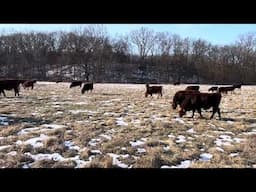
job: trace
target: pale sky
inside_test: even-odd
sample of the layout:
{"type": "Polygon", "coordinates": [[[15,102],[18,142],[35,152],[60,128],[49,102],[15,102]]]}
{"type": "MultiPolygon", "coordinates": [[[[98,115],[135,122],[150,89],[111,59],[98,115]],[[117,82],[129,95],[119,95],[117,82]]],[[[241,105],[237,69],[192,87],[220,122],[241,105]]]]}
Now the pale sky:
{"type": "MultiPolygon", "coordinates": [[[[119,34],[121,35],[128,33],[133,30],[138,29],[143,26],[153,30],[157,32],[168,32],[179,35],[183,38],[188,37],[195,39],[201,38],[208,41],[212,43],[221,45],[234,43],[238,39],[239,35],[245,34],[251,32],[256,32],[256,24],[103,24],[106,28],[108,33],[113,37],[119,34]]],[[[79,26],[88,25],[86,24],[0,24],[0,31],[8,32],[13,31],[17,32],[40,31],[49,31],[47,32],[56,31],[69,31],[78,28],[79,26]]]]}

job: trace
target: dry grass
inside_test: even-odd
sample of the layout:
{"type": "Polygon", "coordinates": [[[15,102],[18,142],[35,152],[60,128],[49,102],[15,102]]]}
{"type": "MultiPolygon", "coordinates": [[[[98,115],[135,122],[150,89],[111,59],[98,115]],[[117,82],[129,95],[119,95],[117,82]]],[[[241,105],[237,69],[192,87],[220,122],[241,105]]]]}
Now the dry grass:
{"type": "MultiPolygon", "coordinates": [[[[187,113],[181,120],[177,119],[179,110],[172,110],[170,103],[175,92],[184,89],[187,85],[176,86],[164,85],[164,94],[162,98],[153,97],[144,98],[145,85],[117,84],[96,84],[93,92],[82,95],[79,88],[69,89],[69,83],[47,84],[39,82],[33,91],[24,91],[21,87],[21,97],[1,98],[0,103],[0,113],[8,118],[8,126],[0,125],[0,163],[0,167],[21,167],[25,164],[33,163],[33,167],[75,167],[76,163],[72,161],[62,161],[58,162],[46,160],[36,161],[25,155],[26,151],[32,154],[45,153],[58,153],[65,158],[79,156],[80,160],[88,161],[89,157],[96,154],[91,151],[99,149],[100,153],[85,167],[100,167],[104,168],[119,167],[111,164],[113,160],[107,153],[122,155],[129,154],[126,158],[120,157],[119,161],[135,168],[159,168],[163,165],[174,166],[185,160],[189,160],[193,162],[190,167],[200,168],[253,167],[256,163],[256,137],[246,135],[256,129],[256,103],[255,99],[256,91],[255,86],[244,86],[233,94],[223,95],[220,107],[223,119],[219,121],[217,115],[213,120],[209,120],[211,113],[203,111],[203,115],[208,119],[200,119],[196,112],[194,119],[190,118],[191,112],[187,113]],[[42,134],[51,137],[40,142],[43,146],[35,148],[30,145],[16,145],[17,140],[25,141],[32,138],[38,137],[42,134]],[[66,127],[44,130],[43,124],[52,124],[63,125],[66,127]],[[23,129],[39,127],[39,130],[20,135],[16,134],[23,129]],[[200,161],[201,153],[209,153],[213,157],[208,161],[200,161]],[[81,149],[70,149],[64,146],[64,141],[72,141],[76,147],[81,149]],[[136,146],[132,146],[130,142],[143,142],[136,146]],[[12,151],[16,151],[17,155],[7,155],[12,151]],[[220,139],[227,143],[217,145],[220,139]],[[245,139],[239,143],[234,139],[245,139]],[[12,147],[1,148],[8,145],[12,147]]],[[[211,85],[202,85],[200,89],[206,92],[211,85]]],[[[14,94],[7,91],[7,95],[14,94]]]]}

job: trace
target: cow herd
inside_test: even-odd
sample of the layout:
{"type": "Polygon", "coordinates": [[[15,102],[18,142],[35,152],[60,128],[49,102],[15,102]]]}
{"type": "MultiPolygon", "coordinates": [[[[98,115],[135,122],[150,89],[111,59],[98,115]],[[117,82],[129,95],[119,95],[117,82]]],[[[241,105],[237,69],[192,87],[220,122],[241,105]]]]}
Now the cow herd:
{"type": "MultiPolygon", "coordinates": [[[[173,97],[172,104],[172,109],[176,109],[178,105],[180,106],[179,115],[181,117],[185,115],[187,111],[192,111],[192,118],[196,110],[199,114],[202,119],[203,118],[202,109],[206,110],[212,108],[212,114],[210,118],[211,119],[213,118],[215,113],[217,112],[220,120],[221,119],[221,115],[219,106],[221,101],[222,95],[220,94],[224,93],[227,94],[230,90],[231,94],[236,88],[241,89],[242,84],[237,84],[230,86],[223,86],[219,87],[215,86],[209,88],[208,91],[204,93],[199,91],[200,87],[199,85],[187,86],[185,90],[180,90],[175,93],[173,97]]],[[[9,80],[0,80],[0,96],[1,92],[5,98],[6,96],[4,90],[14,90],[15,96],[19,96],[20,85],[21,83],[24,89],[29,89],[29,87],[34,88],[34,84],[38,81],[34,80],[13,80],[7,79],[9,80]]],[[[81,95],[88,91],[92,92],[93,88],[93,82],[75,81],[71,81],[69,88],[71,88],[79,86],[81,88],[81,95]]],[[[148,84],[146,84],[146,88],[145,97],[149,95],[157,94],[157,95],[162,97],[163,93],[163,86],[151,86],[148,84]]],[[[179,83],[175,82],[174,85],[179,85],[179,83]]],[[[56,81],[57,84],[62,81],[56,81]]]]}
{"type": "MultiPolygon", "coordinates": [[[[221,115],[219,106],[221,101],[222,96],[221,93],[227,94],[229,90],[232,93],[236,88],[241,89],[242,84],[234,84],[236,85],[228,86],[222,86],[220,87],[214,86],[208,89],[209,92],[215,92],[213,93],[204,93],[199,91],[200,87],[201,86],[195,85],[197,86],[187,86],[185,90],[183,90],[177,91],[173,97],[172,106],[173,109],[176,109],[179,104],[180,108],[179,115],[181,117],[185,115],[187,111],[192,111],[192,119],[194,116],[194,114],[196,110],[199,114],[201,118],[204,118],[201,112],[201,108],[202,109],[206,110],[212,108],[212,114],[210,118],[211,119],[213,118],[215,113],[217,112],[219,117],[219,119],[221,119],[221,115]]],[[[163,90],[162,86],[150,86],[147,83],[146,87],[146,91],[145,96],[146,96],[146,98],[149,93],[152,97],[152,94],[160,94],[162,97],[162,90],[163,90]]],[[[175,82],[174,85],[178,85],[180,84],[175,82]]]]}

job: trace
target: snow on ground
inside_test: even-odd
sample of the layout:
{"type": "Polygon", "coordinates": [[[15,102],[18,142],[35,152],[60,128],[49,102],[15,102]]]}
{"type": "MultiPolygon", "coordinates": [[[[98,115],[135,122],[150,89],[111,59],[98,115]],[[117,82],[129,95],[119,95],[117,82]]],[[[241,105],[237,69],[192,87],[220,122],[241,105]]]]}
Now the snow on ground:
{"type": "Polygon", "coordinates": [[[134,147],[139,146],[145,144],[145,142],[143,141],[138,140],[134,142],[132,141],[129,142],[133,148],[134,147]]]}
{"type": "Polygon", "coordinates": [[[16,141],[17,146],[18,145],[23,145],[21,144],[27,145],[29,144],[33,146],[35,148],[44,146],[43,145],[42,141],[43,143],[43,141],[48,139],[53,137],[50,137],[44,134],[40,134],[40,136],[38,137],[32,138],[25,141],[21,141],[21,140],[16,141]]]}
{"type": "Polygon", "coordinates": [[[229,155],[230,157],[234,157],[239,155],[239,153],[230,153],[229,155]]]}
{"type": "Polygon", "coordinates": [[[186,131],[189,133],[195,133],[194,129],[192,128],[186,131]]]}
{"type": "Polygon", "coordinates": [[[181,143],[186,142],[186,140],[185,136],[181,135],[177,136],[178,139],[176,141],[176,143],[181,143]]]}
{"type": "Polygon", "coordinates": [[[0,116],[0,125],[7,125],[5,126],[9,125],[8,120],[8,118],[3,116],[0,116]]]}
{"type": "Polygon", "coordinates": [[[221,147],[216,147],[216,150],[222,152],[224,152],[224,149],[220,148],[221,147]]]}
{"type": "Polygon", "coordinates": [[[20,135],[27,134],[32,132],[34,133],[43,132],[51,130],[58,129],[66,128],[66,126],[65,125],[51,124],[44,124],[39,127],[29,128],[27,128],[23,129],[16,134],[20,135]],[[44,127],[46,128],[43,128],[44,127]]]}
{"type": "Polygon", "coordinates": [[[17,154],[17,152],[16,151],[12,151],[8,153],[7,154],[7,155],[16,156],[17,154]]]}
{"type": "Polygon", "coordinates": [[[162,165],[161,168],[189,168],[191,166],[192,162],[191,160],[183,160],[185,161],[180,161],[182,162],[178,165],[174,166],[162,165]]]}
{"type": "Polygon", "coordinates": [[[104,138],[108,140],[111,140],[111,136],[104,134],[100,134],[99,136],[104,138]]]}
{"type": "Polygon", "coordinates": [[[203,161],[210,161],[210,159],[214,156],[212,154],[208,153],[204,153],[200,155],[200,159],[198,160],[203,161]]]}
{"type": "Polygon", "coordinates": [[[137,152],[140,153],[146,153],[146,150],[143,148],[137,148],[137,152]]]}
{"type": "Polygon", "coordinates": [[[80,147],[75,145],[72,141],[64,141],[64,146],[65,146],[72,150],[73,149],[79,151],[80,149],[80,147]]]}
{"type": "Polygon", "coordinates": [[[231,141],[232,143],[233,141],[229,135],[220,135],[219,138],[217,138],[214,142],[218,147],[219,145],[219,147],[223,145],[231,145],[231,141]]]}
{"type": "Polygon", "coordinates": [[[4,146],[0,146],[0,151],[11,147],[11,145],[6,145],[4,146]]]}
{"type": "Polygon", "coordinates": [[[85,110],[69,110],[70,113],[75,114],[83,113],[94,114],[99,113],[95,111],[85,110]]]}
{"type": "Polygon", "coordinates": [[[122,117],[118,117],[120,118],[116,118],[116,124],[120,126],[126,126],[129,124],[125,122],[124,122],[122,117]]]}
{"type": "Polygon", "coordinates": [[[172,119],[175,121],[181,124],[185,124],[184,120],[181,120],[183,119],[176,117],[178,118],[172,119]]]}
{"type": "Polygon", "coordinates": [[[88,143],[88,145],[93,146],[95,146],[102,140],[98,138],[99,139],[92,138],[94,139],[91,139],[88,143]]]}
{"type": "Polygon", "coordinates": [[[130,168],[127,164],[123,163],[119,160],[118,159],[119,157],[128,158],[129,156],[129,154],[123,155],[119,155],[112,153],[108,153],[109,156],[112,157],[113,161],[112,162],[113,165],[116,165],[121,168],[130,168]]]}

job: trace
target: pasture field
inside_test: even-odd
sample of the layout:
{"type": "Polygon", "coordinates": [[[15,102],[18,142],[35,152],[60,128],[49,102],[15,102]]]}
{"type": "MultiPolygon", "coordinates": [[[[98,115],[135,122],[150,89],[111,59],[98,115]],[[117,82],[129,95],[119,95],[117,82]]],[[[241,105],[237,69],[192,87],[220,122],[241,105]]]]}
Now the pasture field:
{"type": "MultiPolygon", "coordinates": [[[[217,114],[210,121],[211,110],[201,112],[207,119],[201,119],[196,111],[194,119],[190,118],[192,112],[188,112],[183,118],[178,118],[178,109],[172,110],[171,105],[172,99],[176,91],[184,89],[187,85],[176,86],[163,84],[163,98],[155,96],[145,98],[145,84],[94,84],[94,92],[88,92],[82,95],[80,87],[69,88],[70,83],[37,82],[33,90],[25,90],[21,88],[20,97],[14,97],[14,91],[6,91],[7,99],[0,95],[0,168],[7,168],[255,168],[256,161],[256,86],[242,86],[242,90],[236,89],[234,93],[223,94],[220,106],[222,118],[220,121],[217,114]]],[[[200,91],[206,92],[211,85],[200,85],[200,91]]]]}

